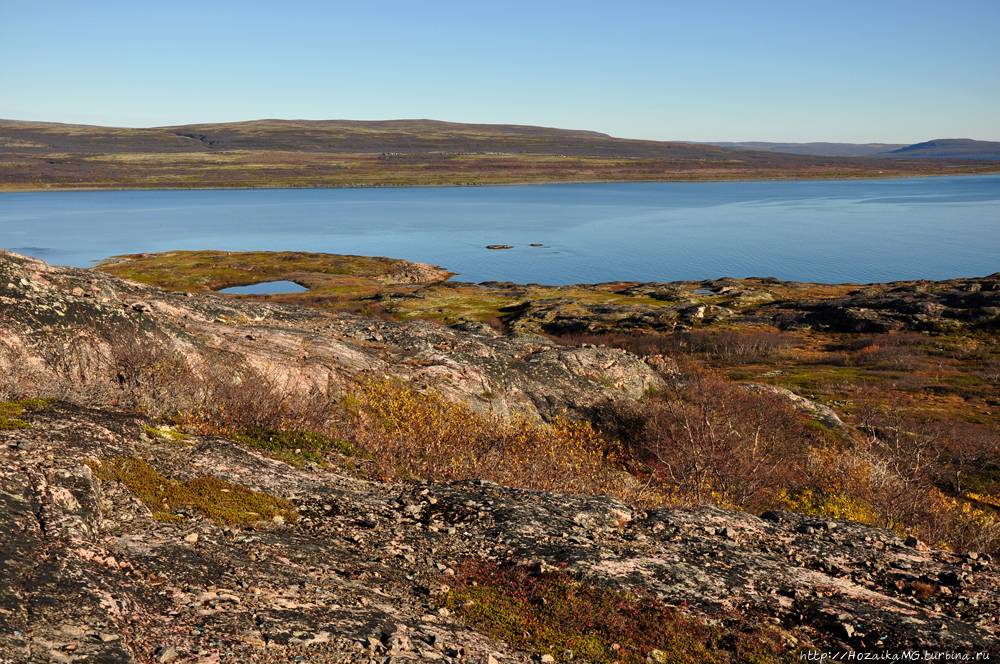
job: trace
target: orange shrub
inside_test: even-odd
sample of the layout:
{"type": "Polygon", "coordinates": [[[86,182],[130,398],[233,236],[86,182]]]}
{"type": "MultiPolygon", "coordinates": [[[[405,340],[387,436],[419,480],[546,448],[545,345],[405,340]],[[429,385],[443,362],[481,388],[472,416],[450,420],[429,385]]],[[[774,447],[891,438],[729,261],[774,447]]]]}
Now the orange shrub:
{"type": "Polygon", "coordinates": [[[518,414],[509,418],[477,411],[465,403],[449,401],[434,390],[421,392],[396,380],[365,379],[359,382],[345,403],[348,413],[344,435],[349,442],[374,458],[380,474],[384,477],[414,476],[444,480],[479,478],[517,487],[578,493],[618,492],[619,487],[609,462],[614,455],[612,447],[586,422],[572,422],[559,416],[548,425],[518,414]]]}

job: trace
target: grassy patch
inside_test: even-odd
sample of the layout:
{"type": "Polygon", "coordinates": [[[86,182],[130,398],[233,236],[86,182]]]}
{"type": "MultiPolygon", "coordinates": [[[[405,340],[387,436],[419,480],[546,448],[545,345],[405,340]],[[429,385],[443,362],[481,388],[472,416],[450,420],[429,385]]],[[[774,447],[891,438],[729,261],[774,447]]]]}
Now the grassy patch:
{"type": "Polygon", "coordinates": [[[286,500],[212,477],[198,478],[183,482],[161,476],[146,460],[130,457],[115,457],[101,462],[87,462],[95,474],[104,481],[118,481],[124,484],[153,512],[154,518],[162,520],[181,520],[185,517],[175,513],[179,510],[192,510],[210,518],[219,525],[248,525],[258,521],[272,520],[277,517],[294,522],[297,518],[293,505],[286,500]]]}
{"type": "Polygon", "coordinates": [[[282,431],[270,429],[248,428],[229,435],[233,440],[248,446],[266,451],[274,457],[298,466],[311,462],[326,466],[324,459],[325,454],[331,451],[349,457],[358,457],[365,458],[370,457],[348,443],[333,437],[319,433],[306,431],[282,431]]]}
{"type": "Polygon", "coordinates": [[[161,438],[173,442],[181,442],[189,439],[188,435],[170,428],[169,426],[153,427],[148,426],[143,428],[144,432],[151,437],[156,438],[161,438]]]}
{"type": "Polygon", "coordinates": [[[793,661],[778,633],[737,619],[710,628],[651,597],[633,595],[578,581],[563,571],[540,571],[522,566],[475,562],[464,565],[460,571],[460,586],[441,596],[439,603],[474,628],[525,651],[551,655],[558,661],[581,659],[595,663],[644,664],[650,658],[656,662],[701,663],[755,662],[760,664],[793,661]]]}
{"type": "Polygon", "coordinates": [[[35,410],[43,408],[56,401],[56,399],[23,399],[0,403],[0,430],[30,429],[31,425],[27,422],[17,418],[26,410],[35,410]]]}

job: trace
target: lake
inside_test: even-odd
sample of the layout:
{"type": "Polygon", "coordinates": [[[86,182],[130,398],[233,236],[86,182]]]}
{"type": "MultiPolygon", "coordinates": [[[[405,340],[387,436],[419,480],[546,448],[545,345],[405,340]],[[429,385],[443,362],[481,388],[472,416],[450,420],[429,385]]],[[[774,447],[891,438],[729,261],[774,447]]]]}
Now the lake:
{"type": "Polygon", "coordinates": [[[492,187],[161,191],[112,191],[0,193],[0,247],[60,264],[84,267],[110,255],[182,249],[289,250],[387,256],[440,265],[460,274],[454,279],[479,282],[489,280],[553,284],[592,283],[617,280],[662,281],[731,277],[770,276],[785,280],[829,282],[866,282],[982,276],[1000,271],[1000,175],[966,177],[849,181],[575,184],[492,187]],[[488,250],[485,245],[512,245],[512,249],[488,250]]]}

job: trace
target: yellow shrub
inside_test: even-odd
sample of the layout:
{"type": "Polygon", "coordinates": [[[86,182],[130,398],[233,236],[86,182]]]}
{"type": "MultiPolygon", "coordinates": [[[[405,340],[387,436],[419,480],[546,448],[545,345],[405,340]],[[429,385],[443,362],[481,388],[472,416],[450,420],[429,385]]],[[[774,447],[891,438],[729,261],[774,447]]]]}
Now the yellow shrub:
{"type": "Polygon", "coordinates": [[[586,422],[573,422],[559,416],[547,424],[519,415],[508,418],[476,411],[466,403],[450,401],[434,390],[422,393],[398,381],[367,379],[358,382],[352,395],[344,403],[351,411],[351,443],[374,457],[382,475],[386,477],[413,476],[445,480],[480,478],[511,486],[567,492],[618,492],[620,483],[611,471],[614,449],[586,422]]]}
{"type": "Polygon", "coordinates": [[[880,525],[881,518],[876,508],[869,503],[860,499],[843,494],[817,494],[811,490],[804,490],[792,496],[782,489],[776,496],[775,506],[786,510],[826,517],[844,519],[870,525],[880,525]]]}

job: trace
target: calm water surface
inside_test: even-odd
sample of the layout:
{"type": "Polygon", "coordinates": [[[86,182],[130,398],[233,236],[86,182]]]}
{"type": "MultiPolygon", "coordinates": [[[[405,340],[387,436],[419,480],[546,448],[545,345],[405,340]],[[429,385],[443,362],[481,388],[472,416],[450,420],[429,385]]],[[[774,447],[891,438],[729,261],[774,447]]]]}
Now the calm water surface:
{"type": "Polygon", "coordinates": [[[281,280],[283,281],[278,281],[264,282],[246,286],[239,286],[221,289],[217,292],[226,293],[249,294],[273,294],[306,292],[308,289],[294,282],[281,280]]]}
{"type": "Polygon", "coordinates": [[[981,276],[1000,271],[1000,176],[859,181],[714,183],[648,183],[462,188],[0,193],[0,246],[57,264],[85,266],[110,255],[178,249],[295,250],[397,257],[440,265],[459,273],[458,280],[561,284],[626,280],[659,281],[729,277],[771,276],[789,280],[829,282],[865,282],[981,276]],[[485,250],[487,244],[514,244],[510,250],[485,250]]]}

